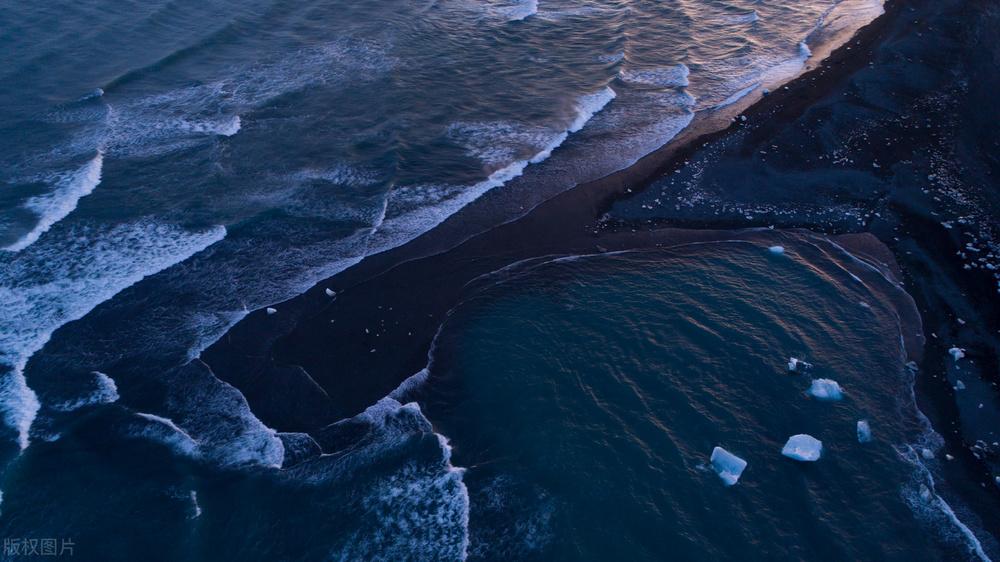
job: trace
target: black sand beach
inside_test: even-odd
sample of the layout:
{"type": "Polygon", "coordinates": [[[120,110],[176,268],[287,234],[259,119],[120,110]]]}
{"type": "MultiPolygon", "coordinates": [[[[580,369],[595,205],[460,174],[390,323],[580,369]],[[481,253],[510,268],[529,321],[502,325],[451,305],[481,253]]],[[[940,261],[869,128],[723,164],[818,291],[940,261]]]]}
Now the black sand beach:
{"type": "Polygon", "coordinates": [[[1000,463],[997,396],[1000,316],[995,271],[971,259],[996,254],[1000,197],[996,177],[1000,170],[994,128],[1000,113],[991,98],[998,85],[1000,11],[987,1],[917,0],[888,2],[885,13],[814,69],[761,99],[723,130],[707,119],[631,168],[543,201],[520,218],[495,227],[488,209],[519,204],[516,193],[493,191],[412,243],[370,258],[292,300],[276,305],[277,314],[252,313],[201,356],[215,374],[244,393],[254,413],[270,428],[311,433],[326,451],[336,450],[342,436],[329,424],[362,411],[425,366],[434,332],[474,278],[517,261],[552,254],[588,253],[724,238],[730,230],[756,227],[797,228],[841,236],[836,240],[855,251],[895,264],[921,313],[926,343],[915,385],[918,402],[947,441],[945,451],[956,459],[943,465],[949,488],[989,531],[1000,530],[1000,493],[991,475],[1000,463]],[[948,352],[953,345],[967,350],[960,374],[948,352]],[[983,381],[958,394],[954,379],[983,381]],[[880,256],[883,243],[893,254],[880,256]]]}

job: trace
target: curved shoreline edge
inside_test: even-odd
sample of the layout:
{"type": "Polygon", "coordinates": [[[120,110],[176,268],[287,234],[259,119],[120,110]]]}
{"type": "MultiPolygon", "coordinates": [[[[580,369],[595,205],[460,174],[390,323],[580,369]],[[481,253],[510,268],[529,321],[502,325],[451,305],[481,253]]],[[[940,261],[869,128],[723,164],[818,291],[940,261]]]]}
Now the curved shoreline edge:
{"type": "Polygon", "coordinates": [[[812,46],[815,63],[806,65],[802,73],[780,85],[779,89],[765,96],[760,88],[724,108],[698,113],[690,125],[658,149],[642,157],[629,167],[547,197],[514,217],[499,220],[490,207],[519,194],[503,188],[489,192],[470,203],[427,232],[400,246],[367,256],[356,264],[317,284],[303,293],[273,306],[282,310],[281,319],[268,319],[264,309],[254,311],[228,330],[221,338],[202,351],[201,356],[219,374],[230,363],[228,349],[242,356],[255,358],[255,372],[274,362],[271,349],[279,339],[292,333],[297,323],[295,317],[315,313],[330,302],[324,291],[331,289],[341,292],[376,280],[411,262],[443,255],[468,245],[487,248],[482,254],[521,253],[534,245],[530,253],[550,253],[580,245],[574,238],[596,236],[595,222],[612,203],[683,165],[688,155],[703,145],[740,128],[739,114],[749,118],[772,116],[777,112],[797,113],[824,94],[828,86],[865,64],[865,57],[857,57],[849,51],[852,44],[862,49],[875,45],[882,37],[888,22],[901,10],[902,0],[885,0],[882,15],[849,33],[842,31],[829,43],[812,46]],[[513,240],[512,250],[503,248],[513,240]],[[509,231],[524,230],[521,234],[509,231]],[[231,349],[236,342],[239,349],[231,349]]]}
{"type": "MultiPolygon", "coordinates": [[[[345,411],[321,413],[313,422],[351,414],[347,403],[385,395],[426,363],[426,352],[451,300],[461,293],[463,283],[457,280],[525,256],[591,250],[608,251],[616,234],[631,235],[634,243],[656,244],[657,235],[641,230],[631,233],[598,232],[597,220],[614,202],[637,192],[656,178],[682,167],[686,159],[705,145],[742,129],[740,123],[719,117],[715,131],[703,123],[693,124],[669,143],[625,170],[571,189],[542,202],[520,216],[497,226],[487,207],[494,198],[503,198],[504,190],[498,190],[469,205],[432,230],[403,246],[372,256],[304,293],[276,306],[281,313],[269,317],[261,311],[251,314],[203,354],[219,376],[245,393],[252,406],[269,391],[263,380],[275,380],[268,376],[325,347],[338,346],[344,360],[329,365],[327,374],[309,366],[305,370],[323,386],[346,385],[345,411]],[[337,328],[321,337],[310,334],[336,318],[337,328]],[[323,293],[329,287],[339,292],[334,302],[323,293]],[[384,327],[367,339],[364,329],[384,327]]],[[[884,39],[889,24],[904,7],[901,1],[889,0],[885,14],[860,30],[817,66],[751,105],[742,114],[759,125],[746,134],[762,139],[778,130],[781,124],[802,113],[871,59],[869,49],[884,39]]],[[[984,468],[967,455],[959,458],[966,474],[981,474],[984,468]]],[[[984,491],[980,505],[971,507],[981,518],[992,501],[989,491],[984,491]]],[[[949,398],[930,395],[917,383],[918,401],[943,401],[949,398]]],[[[725,222],[684,225],[694,228],[740,228],[725,222]]],[[[958,416],[947,408],[942,409],[947,417],[934,419],[937,428],[958,416]]],[[[683,238],[694,233],[660,227],[656,231],[683,238]]],[[[950,483],[957,473],[949,472],[944,477],[950,483]]],[[[292,422],[305,424],[305,414],[292,422]]],[[[992,529],[992,519],[983,520],[992,529]]],[[[968,499],[968,488],[960,494],[968,499]]]]}

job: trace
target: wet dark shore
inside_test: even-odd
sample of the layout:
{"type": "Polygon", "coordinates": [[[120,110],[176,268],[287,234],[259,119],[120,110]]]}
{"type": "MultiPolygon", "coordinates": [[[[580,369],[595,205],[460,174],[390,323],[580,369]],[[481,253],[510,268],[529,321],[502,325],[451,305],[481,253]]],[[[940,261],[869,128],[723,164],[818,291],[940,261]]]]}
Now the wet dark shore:
{"type": "MultiPolygon", "coordinates": [[[[997,395],[1000,316],[995,270],[988,269],[1000,216],[997,108],[991,98],[998,85],[1000,11],[986,0],[889,2],[886,13],[815,69],[761,100],[726,130],[702,135],[709,127],[696,128],[629,169],[555,197],[513,222],[491,229],[489,208],[513,196],[500,190],[486,196],[413,243],[369,259],[288,302],[275,305],[277,314],[253,313],[201,356],[218,377],[242,390],[257,417],[279,431],[309,431],[326,450],[335,450],[342,436],[328,426],[367,407],[426,365],[428,350],[438,326],[472,279],[516,261],[549,254],[583,253],[722,238],[726,230],[751,227],[802,228],[829,234],[870,233],[890,248],[921,313],[927,341],[916,384],[918,402],[948,443],[943,451],[956,459],[942,464],[950,488],[992,533],[1000,530],[1000,493],[991,476],[997,472],[1000,407],[997,395]],[[956,364],[946,351],[954,345],[966,350],[966,359],[956,364]],[[469,239],[449,250],[449,241],[469,239]],[[960,376],[967,388],[955,391],[960,376]]],[[[855,236],[852,249],[877,253],[877,246],[855,236]]]]}

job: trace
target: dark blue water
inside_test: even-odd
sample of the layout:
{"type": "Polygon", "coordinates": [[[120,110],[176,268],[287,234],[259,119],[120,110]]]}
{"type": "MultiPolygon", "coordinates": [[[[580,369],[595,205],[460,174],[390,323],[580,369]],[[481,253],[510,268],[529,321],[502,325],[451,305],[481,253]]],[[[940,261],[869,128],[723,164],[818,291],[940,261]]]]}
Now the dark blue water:
{"type": "Polygon", "coordinates": [[[878,2],[474,2],[212,2],[26,3],[8,6],[0,16],[0,247],[0,410],[4,416],[0,522],[5,537],[70,539],[80,559],[284,560],[735,557],[948,557],[968,554],[970,536],[943,510],[925,459],[911,448],[936,446],[913,406],[893,312],[898,294],[892,283],[833,249],[790,237],[783,258],[762,253],[762,243],[537,265],[495,288],[489,279],[442,330],[432,367],[362,414],[322,429],[327,456],[308,434],[275,432],[260,422],[237,390],[216,378],[197,355],[248,312],[287,299],[369,255],[406,243],[485,194],[503,189],[531,203],[628,165],[675,136],[698,116],[743,103],[804,69],[812,46],[879,13],[878,2]],[[810,432],[825,441],[827,457],[804,468],[779,457],[780,444],[791,432],[810,432]],[[750,461],[737,487],[725,489],[703,463],[719,443],[750,461]],[[801,394],[812,375],[838,379],[848,392],[842,403],[818,405],[801,394]],[[855,418],[869,418],[877,441],[863,447],[852,441],[855,418]],[[792,353],[813,363],[815,372],[790,377],[781,369],[792,353]]]}

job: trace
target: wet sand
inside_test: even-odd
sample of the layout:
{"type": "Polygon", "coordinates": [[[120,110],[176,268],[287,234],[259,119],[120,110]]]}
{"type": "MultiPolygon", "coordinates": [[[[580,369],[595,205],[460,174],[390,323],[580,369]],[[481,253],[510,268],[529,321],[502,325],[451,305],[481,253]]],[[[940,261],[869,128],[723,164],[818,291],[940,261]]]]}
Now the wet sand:
{"type": "MultiPolygon", "coordinates": [[[[878,120],[879,112],[898,117],[908,98],[921,99],[939,86],[920,65],[946,40],[932,35],[945,34],[958,52],[969,47],[972,26],[960,25],[986,8],[986,2],[887,2],[885,14],[867,26],[815,68],[764,97],[741,113],[745,120],[724,113],[700,118],[688,131],[628,169],[578,187],[545,201],[520,218],[498,226],[492,208],[515,195],[498,190],[485,196],[423,236],[402,247],[369,258],[290,301],[275,305],[278,314],[252,313],[201,356],[218,377],[241,390],[260,420],[279,431],[309,431],[326,450],[335,450],[342,437],[329,424],[362,411],[426,365],[429,348],[440,323],[475,278],[516,261],[551,254],[587,253],[724,238],[730,230],[751,227],[805,228],[838,236],[838,242],[893,269],[917,302],[928,339],[917,380],[918,401],[947,441],[946,450],[958,459],[943,468],[950,487],[971,507],[987,529],[1000,529],[1000,498],[989,474],[997,452],[973,454],[948,380],[942,375],[949,345],[961,341],[983,365],[997,365],[998,309],[995,283],[980,271],[966,271],[954,252],[964,243],[931,217],[927,201],[915,201],[906,190],[867,189],[864,181],[849,197],[883,216],[854,225],[797,210],[782,181],[769,190],[728,192],[728,180],[714,185],[720,198],[767,200],[771,206],[792,205],[792,212],[733,217],[707,206],[678,212],[638,211],[657,195],[653,190],[665,178],[684,175],[688,163],[701,159],[720,166],[726,178],[761,177],[760,149],[795,155],[781,170],[802,177],[827,177],[836,188],[844,178],[829,173],[829,160],[819,160],[805,135],[824,130],[824,118],[840,126],[852,120],[878,120]],[[873,74],[886,77],[880,91],[856,77],[873,74]],[[974,310],[978,315],[962,313],[967,323],[957,325],[957,310],[974,310]],[[912,72],[913,80],[899,80],[900,73],[912,72]],[[338,291],[335,299],[325,295],[326,288],[338,291]]],[[[859,143],[853,149],[865,173],[879,175],[877,185],[902,186],[911,177],[885,178],[896,163],[911,162],[926,143],[928,130],[888,143],[859,143]]],[[[936,79],[958,81],[932,60],[936,79]]],[[[820,207],[843,193],[815,193],[820,207]]],[[[970,145],[980,146],[996,138],[971,135],[970,145]]],[[[945,121],[952,113],[943,111],[927,118],[945,121]]]]}

